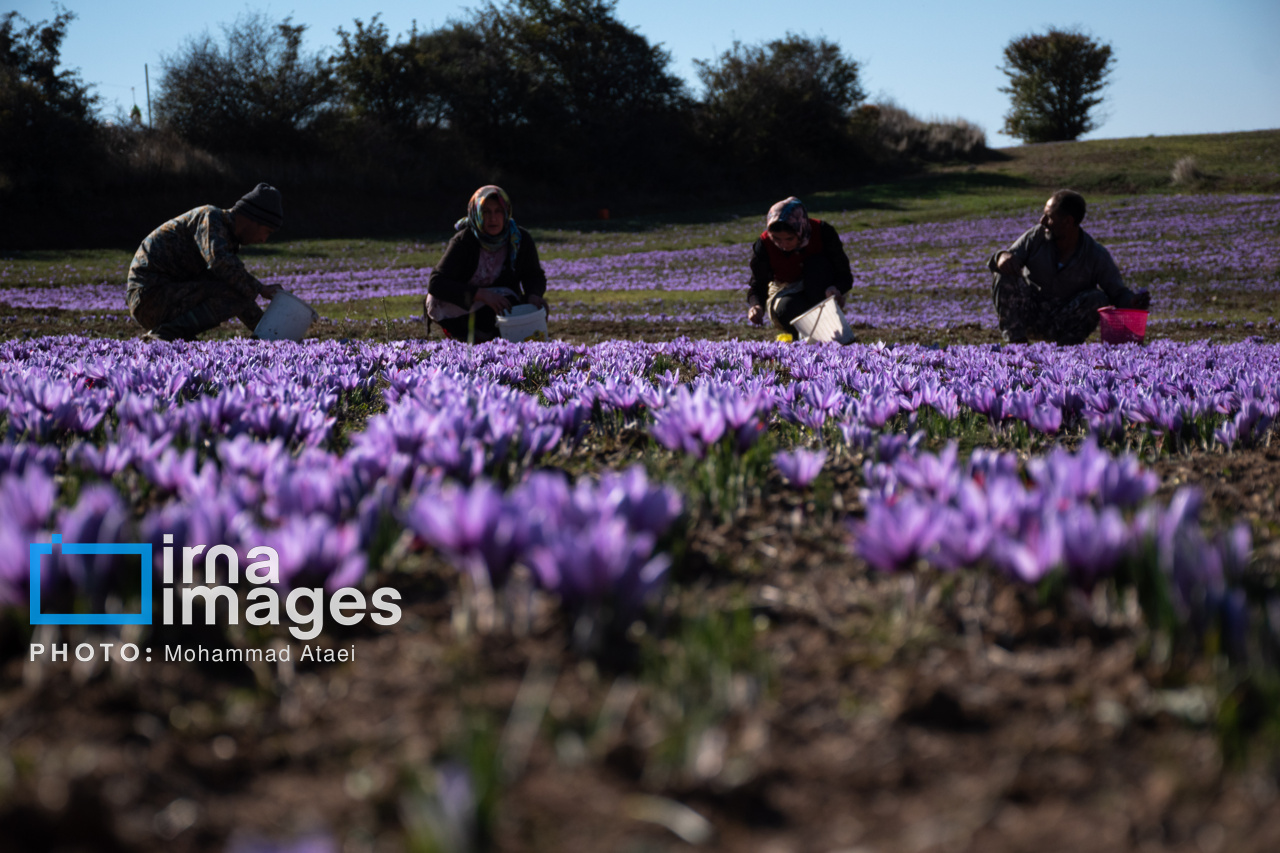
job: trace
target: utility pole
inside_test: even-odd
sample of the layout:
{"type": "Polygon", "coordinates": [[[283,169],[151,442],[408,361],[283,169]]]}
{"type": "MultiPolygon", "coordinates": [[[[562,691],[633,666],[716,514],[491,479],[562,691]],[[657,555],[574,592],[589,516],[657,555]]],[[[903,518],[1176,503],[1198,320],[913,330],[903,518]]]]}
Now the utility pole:
{"type": "Polygon", "coordinates": [[[153,127],[151,109],[151,102],[149,84],[149,72],[148,65],[144,63],[144,74],[146,82],[146,89],[148,108],[148,126],[149,128],[153,127]]]}

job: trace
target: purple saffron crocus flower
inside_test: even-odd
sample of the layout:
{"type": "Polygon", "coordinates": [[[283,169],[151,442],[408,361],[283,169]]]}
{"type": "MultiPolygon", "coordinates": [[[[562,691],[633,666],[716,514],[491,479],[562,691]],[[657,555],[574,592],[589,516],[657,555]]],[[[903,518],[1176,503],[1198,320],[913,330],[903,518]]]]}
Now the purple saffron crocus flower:
{"type": "Polygon", "coordinates": [[[359,550],[360,534],[358,526],[352,523],[335,524],[330,518],[318,513],[307,516],[290,516],[280,527],[261,533],[264,543],[274,548],[278,554],[281,585],[291,588],[321,583],[330,592],[346,587],[357,585],[366,572],[366,555],[359,550]]]}
{"type": "Polygon", "coordinates": [[[975,448],[971,454],[968,466],[968,472],[969,476],[980,483],[999,477],[1018,479],[1018,460],[1015,454],[980,448],[975,448]]]}
{"type": "Polygon", "coordinates": [[[530,460],[535,460],[553,450],[561,441],[563,434],[563,429],[557,424],[549,423],[535,425],[521,432],[519,451],[521,457],[530,460]]]}
{"type": "Polygon", "coordinates": [[[0,475],[11,474],[18,476],[24,475],[29,465],[41,468],[50,476],[54,474],[60,463],[60,454],[57,448],[26,443],[13,444],[3,443],[0,447],[0,475]]]}
{"type": "Polygon", "coordinates": [[[1239,579],[1247,568],[1250,562],[1252,551],[1252,537],[1249,522],[1239,522],[1218,539],[1218,549],[1222,556],[1224,574],[1229,578],[1239,579]]]}
{"type": "Polygon", "coordinates": [[[914,452],[918,447],[925,437],[925,432],[918,431],[909,436],[903,434],[893,433],[882,434],[877,442],[876,451],[879,461],[886,463],[891,463],[904,451],[914,452]]]}
{"type": "Polygon", "coordinates": [[[927,493],[939,500],[948,501],[957,493],[961,479],[960,469],[957,464],[958,448],[956,442],[951,441],[939,455],[924,453],[913,455],[904,454],[895,459],[894,466],[897,473],[897,479],[906,487],[927,493]]]}
{"type": "Polygon", "coordinates": [[[872,447],[875,441],[875,434],[873,430],[855,420],[841,421],[838,426],[845,443],[852,451],[864,451],[872,447]]]}
{"type": "Polygon", "coordinates": [[[30,543],[29,538],[15,527],[0,520],[0,608],[7,606],[23,606],[28,602],[30,567],[27,555],[30,543]]]}
{"type": "MultiPolygon", "coordinates": [[[[64,542],[114,544],[125,540],[123,535],[129,520],[128,511],[114,488],[100,484],[87,487],[81,493],[75,507],[67,512],[59,526],[64,542]]],[[[106,575],[118,560],[116,556],[107,554],[91,555],[71,555],[63,553],[59,559],[79,588],[89,590],[101,587],[106,575]]]]}
{"type": "Polygon", "coordinates": [[[448,554],[477,581],[497,587],[504,583],[513,563],[524,544],[527,528],[511,506],[505,502],[501,490],[487,481],[479,480],[467,488],[450,483],[437,490],[421,493],[404,517],[405,524],[425,541],[448,554]]]}
{"type": "Polygon", "coordinates": [[[827,417],[827,410],[812,406],[802,405],[791,408],[791,415],[795,422],[820,436],[827,417]]]}
{"type": "Polygon", "coordinates": [[[1114,410],[1102,412],[1087,410],[1085,416],[1088,423],[1091,436],[1101,441],[1120,441],[1124,438],[1125,427],[1121,412],[1114,410]]]}
{"type": "Polygon", "coordinates": [[[1062,426],[1063,414],[1061,409],[1048,403],[1044,403],[1034,407],[1030,412],[1028,422],[1030,426],[1040,432],[1048,434],[1057,433],[1062,426]]]}
{"type": "Polygon", "coordinates": [[[1025,519],[1021,532],[1015,536],[997,534],[993,539],[990,552],[994,564],[1007,573],[1028,583],[1037,583],[1053,569],[1063,564],[1064,534],[1061,521],[1056,511],[1048,510],[1025,519]]]}
{"type": "Polygon", "coordinates": [[[662,536],[684,509],[678,492],[666,485],[651,486],[643,468],[637,465],[620,474],[606,471],[601,476],[596,501],[606,514],[616,514],[625,518],[633,530],[647,532],[657,537],[662,536]]]}
{"type": "Polygon", "coordinates": [[[707,447],[716,443],[725,433],[727,426],[723,413],[711,396],[706,386],[701,386],[691,394],[686,386],[681,386],[664,407],[654,412],[654,423],[650,429],[651,435],[668,449],[682,451],[701,458],[705,455],[707,447]]]}
{"type": "Polygon", "coordinates": [[[994,529],[987,518],[985,496],[980,488],[970,480],[961,484],[958,508],[945,508],[942,512],[937,554],[931,557],[931,562],[944,569],[953,570],[976,565],[985,557],[995,534],[994,529]]]}
{"type": "Polygon", "coordinates": [[[942,533],[945,522],[934,502],[921,500],[913,495],[908,495],[891,504],[876,501],[867,506],[866,522],[852,526],[857,552],[875,568],[884,571],[893,571],[904,567],[930,551],[937,543],[942,533]]]}
{"type": "Polygon", "coordinates": [[[631,533],[624,519],[614,517],[587,529],[559,531],[548,541],[531,549],[528,556],[530,566],[542,587],[558,592],[566,607],[573,611],[589,605],[612,604],[622,614],[633,614],[642,606],[652,590],[662,581],[670,565],[670,559],[665,554],[653,556],[654,537],[647,533],[631,533]]]}
{"type": "Polygon", "coordinates": [[[68,461],[104,479],[110,479],[130,465],[133,460],[133,452],[127,446],[109,442],[101,449],[86,442],[75,444],[68,454],[68,461]]]}
{"type": "Polygon", "coordinates": [[[774,455],[775,464],[786,481],[794,488],[805,489],[821,472],[827,458],[827,452],[821,449],[815,451],[802,448],[798,448],[791,452],[781,451],[774,455]]]}
{"type": "Polygon", "coordinates": [[[227,853],[339,853],[340,845],[332,836],[322,833],[315,833],[285,841],[272,841],[255,837],[233,838],[228,847],[227,853]]]}
{"type": "Polygon", "coordinates": [[[1098,579],[1114,572],[1133,545],[1128,528],[1116,506],[1107,506],[1097,512],[1089,505],[1077,504],[1062,514],[1063,548],[1065,565],[1073,580],[1086,591],[1091,590],[1098,579]]]}
{"type": "MultiPolygon", "coordinates": [[[[0,598],[16,605],[24,604],[29,581],[29,546],[46,526],[53,509],[57,494],[57,486],[43,469],[35,465],[29,465],[21,476],[10,474],[0,475],[0,598]]],[[[46,534],[42,541],[49,541],[46,534]]]]}
{"type": "MultiPolygon", "coordinates": [[[[54,507],[58,491],[57,483],[41,468],[33,465],[28,467],[21,476],[10,474],[0,475],[0,516],[5,526],[12,526],[29,534],[33,534],[44,527],[54,507]]],[[[23,554],[27,551],[24,545],[23,554]]]]}

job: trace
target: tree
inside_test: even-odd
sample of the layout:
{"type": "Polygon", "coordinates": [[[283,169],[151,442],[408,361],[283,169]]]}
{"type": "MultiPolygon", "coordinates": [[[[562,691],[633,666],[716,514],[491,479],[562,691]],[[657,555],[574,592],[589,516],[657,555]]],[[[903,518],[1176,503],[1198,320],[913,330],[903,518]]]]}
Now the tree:
{"type": "Polygon", "coordinates": [[[404,136],[412,136],[416,131],[438,128],[444,121],[447,113],[447,100],[442,82],[449,66],[441,64],[430,49],[431,38],[417,32],[416,24],[405,40],[392,44],[386,27],[376,14],[366,27],[358,18],[354,22],[354,33],[349,33],[341,28],[337,31],[343,50],[329,61],[341,87],[344,101],[355,117],[367,120],[404,136]]]}
{"type": "Polygon", "coordinates": [[[304,56],[300,48],[306,25],[293,25],[289,17],[275,24],[260,12],[239,17],[233,25],[223,27],[224,43],[220,46],[207,32],[186,42],[175,55],[165,57],[155,108],[159,124],[190,142],[218,152],[234,151],[292,155],[309,142],[308,130],[331,102],[335,86],[328,68],[320,56],[304,56]]]}
{"type": "Polygon", "coordinates": [[[670,55],[619,20],[615,15],[616,0],[515,0],[502,10],[494,10],[509,38],[519,64],[530,73],[535,89],[550,96],[561,112],[557,119],[576,129],[599,129],[634,120],[636,112],[650,114],[678,107],[685,101],[684,82],[667,70],[671,60],[670,55]]]}
{"type": "Polygon", "coordinates": [[[515,67],[526,77],[523,116],[528,125],[522,134],[550,167],[569,171],[562,178],[594,173],[594,182],[613,183],[620,178],[650,180],[655,161],[667,161],[683,137],[677,125],[689,101],[683,81],[668,71],[671,55],[616,18],[616,0],[512,0],[502,9],[492,6],[476,19],[492,18],[503,41],[511,47],[515,67]]]}
{"type": "Polygon", "coordinates": [[[1000,69],[1009,79],[1009,85],[999,90],[1011,95],[1011,108],[1005,117],[1004,131],[1010,135],[1029,143],[1073,140],[1099,126],[1102,122],[1091,114],[1103,100],[1099,93],[1107,84],[1114,60],[1110,46],[1076,30],[1051,29],[1045,35],[1029,34],[1012,40],[1004,49],[1004,64],[1000,69]]]}
{"type": "Polygon", "coordinates": [[[696,61],[697,73],[706,90],[701,105],[700,131],[711,147],[748,168],[771,167],[776,173],[819,171],[847,152],[853,140],[850,121],[853,112],[866,96],[859,82],[859,63],[842,55],[839,45],[824,38],[813,39],[789,33],[786,38],[751,47],[737,43],[715,61],[696,61]]]}
{"type": "Polygon", "coordinates": [[[39,182],[71,183],[89,166],[99,125],[93,113],[98,100],[76,72],[60,68],[60,48],[74,14],[63,9],[49,22],[30,23],[13,11],[0,17],[0,188],[8,181],[19,186],[39,182]]]}

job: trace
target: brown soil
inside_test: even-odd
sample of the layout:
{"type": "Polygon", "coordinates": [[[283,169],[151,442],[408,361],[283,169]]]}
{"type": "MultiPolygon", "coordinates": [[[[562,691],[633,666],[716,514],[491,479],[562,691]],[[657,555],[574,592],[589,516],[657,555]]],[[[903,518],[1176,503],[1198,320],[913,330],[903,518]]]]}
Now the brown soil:
{"type": "MultiPolygon", "coordinates": [[[[222,850],[236,834],[286,838],[323,828],[346,850],[407,850],[403,828],[414,823],[413,780],[459,744],[509,736],[499,751],[511,762],[519,756],[508,720],[519,693],[544,678],[553,685],[525,763],[514,761],[493,822],[493,849],[508,851],[657,851],[690,847],[671,830],[673,801],[691,807],[715,827],[703,849],[745,851],[1089,851],[1100,850],[1271,851],[1280,849],[1279,765],[1270,750],[1224,761],[1207,686],[1218,683],[1208,664],[1168,657],[1127,604],[1072,592],[1052,601],[986,573],[880,575],[849,554],[843,517],[859,511],[854,462],[829,467],[830,496],[800,496],[777,481],[745,500],[729,523],[704,512],[693,523],[681,575],[656,630],[677,637],[678,617],[744,609],[753,620],[755,661],[737,669],[705,729],[681,733],[668,690],[635,678],[636,666],[615,660],[594,663],[566,646],[569,628],[546,602],[534,607],[528,632],[502,626],[481,634],[467,619],[456,574],[436,556],[401,547],[376,580],[403,593],[404,617],[394,628],[325,630],[322,641],[356,650],[356,663],[278,666],[164,663],[164,645],[226,642],[200,630],[138,639],[157,659],[151,663],[30,663],[23,626],[0,625],[0,846],[6,850],[222,850]]],[[[1211,520],[1250,519],[1262,575],[1280,572],[1280,452],[1270,448],[1229,454],[1198,452],[1154,461],[1166,499],[1180,483],[1204,488],[1211,520]]],[[[0,333],[134,335],[127,324],[44,310],[1,325],[0,333]]],[[[571,338],[772,336],[739,326],[673,329],[584,323],[571,338]]],[[[334,324],[325,337],[381,336],[387,327],[334,324]]],[[[994,333],[967,328],[947,342],[994,342],[994,333]]],[[[65,627],[58,643],[100,638],[65,627]]],[[[238,645],[268,646],[272,637],[238,635],[238,645]]],[[[668,638],[656,645],[661,654],[680,655],[668,638]]]]}
{"type": "MultiPolygon", "coordinates": [[[[547,325],[551,339],[590,344],[610,340],[666,341],[682,337],[712,340],[773,340],[777,330],[743,323],[731,325],[709,322],[662,323],[609,321],[557,321],[553,316],[547,325]]],[[[0,303],[0,339],[70,334],[122,339],[140,336],[143,330],[125,314],[106,314],[54,309],[11,308],[0,303]]],[[[943,346],[1000,342],[998,332],[971,323],[946,330],[859,326],[853,328],[859,340],[943,346]]],[[[357,339],[377,341],[427,338],[425,325],[419,322],[356,321],[323,319],[312,327],[310,334],[320,339],[357,339]]],[[[1184,325],[1150,326],[1148,339],[1162,338],[1186,341],[1206,340],[1222,343],[1252,338],[1267,343],[1280,342],[1280,326],[1258,325],[1254,327],[1234,326],[1211,328],[1184,325]]],[[[250,331],[234,320],[205,335],[206,340],[248,336],[250,331]]],[[[433,328],[432,339],[441,339],[439,328],[433,328]]]]}

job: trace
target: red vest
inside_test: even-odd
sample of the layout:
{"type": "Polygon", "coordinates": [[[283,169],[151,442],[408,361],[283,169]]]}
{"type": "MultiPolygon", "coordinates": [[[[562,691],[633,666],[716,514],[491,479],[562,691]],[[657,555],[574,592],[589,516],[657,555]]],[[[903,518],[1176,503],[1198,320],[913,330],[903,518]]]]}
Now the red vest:
{"type": "Polygon", "coordinates": [[[803,248],[790,252],[784,252],[773,243],[771,235],[767,230],[760,235],[769,259],[774,281],[782,283],[789,283],[803,279],[803,264],[807,258],[821,253],[823,248],[819,220],[809,219],[810,231],[809,241],[803,248]]]}

